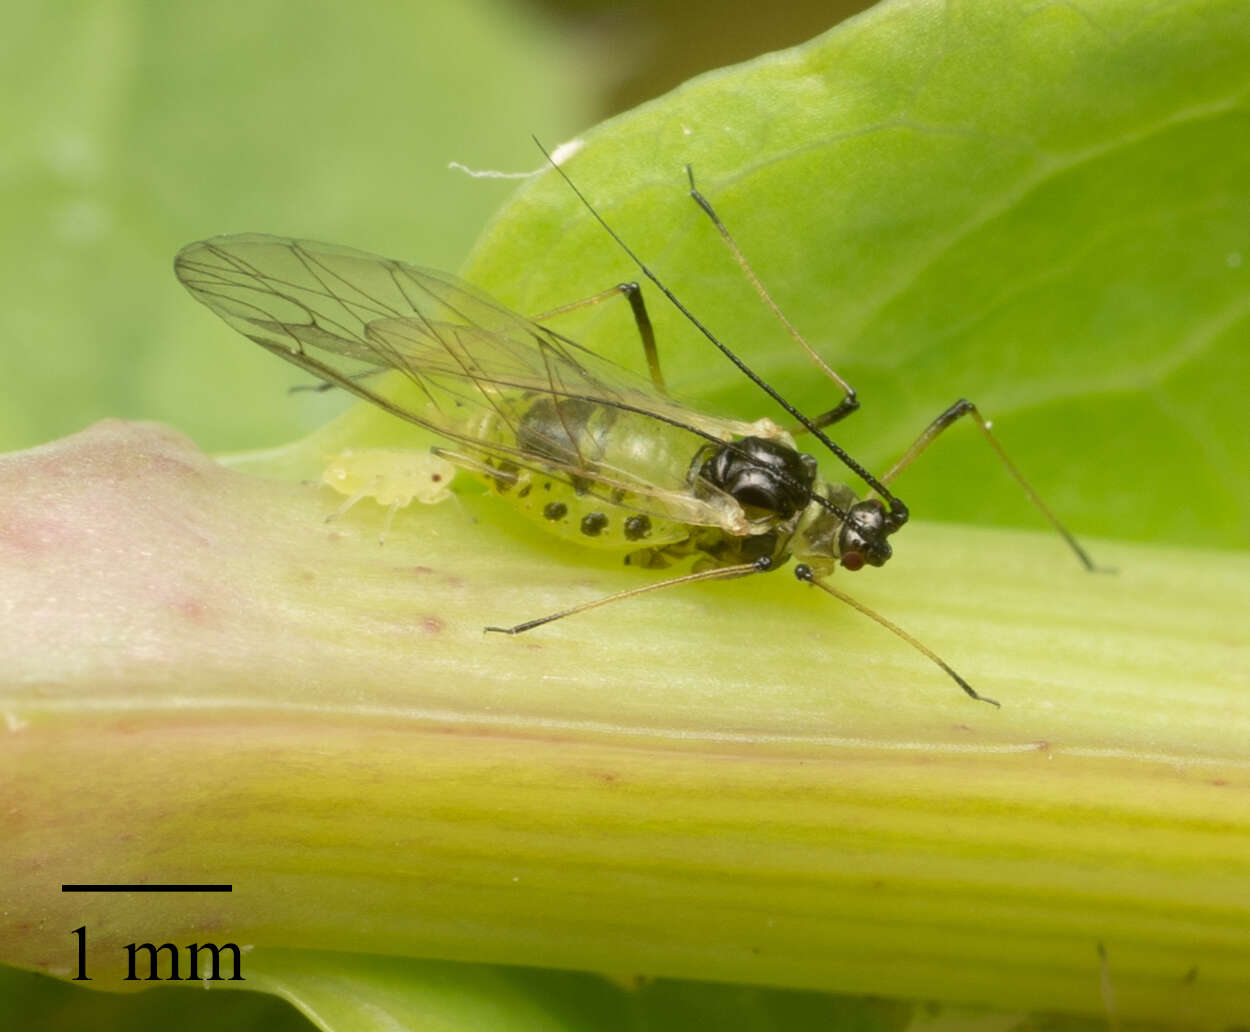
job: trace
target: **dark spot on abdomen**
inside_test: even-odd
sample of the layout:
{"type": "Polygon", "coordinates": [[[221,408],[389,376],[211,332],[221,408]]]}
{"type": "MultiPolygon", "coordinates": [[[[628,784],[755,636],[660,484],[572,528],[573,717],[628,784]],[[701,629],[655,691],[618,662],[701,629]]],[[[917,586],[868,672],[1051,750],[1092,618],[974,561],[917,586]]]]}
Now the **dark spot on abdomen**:
{"type": "Polygon", "coordinates": [[[650,535],[652,528],[650,518],[645,515],[639,514],[628,517],[624,523],[624,533],[627,540],[632,541],[640,540],[650,535]]]}
{"type": "Polygon", "coordinates": [[[588,514],[581,520],[580,527],[581,532],[586,536],[595,537],[601,534],[607,527],[609,522],[608,518],[604,513],[598,512],[593,512],[588,514]]]}

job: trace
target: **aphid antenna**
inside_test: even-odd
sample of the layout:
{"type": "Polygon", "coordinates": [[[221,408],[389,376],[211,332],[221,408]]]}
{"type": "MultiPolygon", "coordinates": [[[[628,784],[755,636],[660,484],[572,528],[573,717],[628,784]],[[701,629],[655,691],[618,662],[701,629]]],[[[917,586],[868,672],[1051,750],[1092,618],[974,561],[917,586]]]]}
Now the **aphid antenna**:
{"type": "Polygon", "coordinates": [[[969,697],[975,700],[987,703],[997,708],[1001,708],[1000,703],[975,691],[970,684],[932,650],[904,630],[869,607],[824,581],[816,578],[814,572],[805,564],[799,564],[794,571],[796,578],[822,590],[860,612],[897,636],[927,657],[951,677],[969,697]]]}
{"type": "MultiPolygon", "coordinates": [[[[888,533],[893,533],[906,523],[909,517],[908,507],[870,472],[824,433],[817,422],[803,414],[716,336],[650,269],[589,201],[561,166],[555,162],[537,137],[532,137],[536,145],[579,200],[613,240],[689,323],[694,327],[741,372],[881,497],[887,504],[888,533]]],[[[823,505],[824,500],[817,498],[817,502],[823,505]]]]}

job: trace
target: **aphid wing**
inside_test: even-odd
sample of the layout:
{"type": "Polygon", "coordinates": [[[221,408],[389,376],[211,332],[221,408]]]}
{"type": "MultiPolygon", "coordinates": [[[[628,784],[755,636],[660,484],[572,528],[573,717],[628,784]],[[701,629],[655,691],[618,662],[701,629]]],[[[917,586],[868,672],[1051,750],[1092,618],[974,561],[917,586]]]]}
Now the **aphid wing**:
{"type": "Polygon", "coordinates": [[[620,394],[609,383],[632,375],[521,316],[449,274],[339,246],[255,234],[216,237],[185,247],[175,260],[176,275],[195,297],[250,339],[271,350],[304,353],[310,346],[377,367],[398,368],[417,376],[434,370],[537,387],[553,383],[593,396],[620,394]]]}
{"type": "Polygon", "coordinates": [[[724,506],[692,498],[688,481],[692,457],[709,441],[727,440],[750,426],[704,416],[658,396],[646,381],[560,335],[513,312],[450,275],[342,247],[262,235],[218,237],[188,246],[175,259],[176,274],[193,295],[244,335],[319,377],[458,444],[477,463],[553,475],[580,492],[590,485],[603,497],[626,495],[638,511],[661,514],[692,524],[725,526],[724,506]],[[417,396],[372,377],[373,372],[397,369],[421,390],[417,396]]]}
{"type": "Polygon", "coordinates": [[[361,253],[339,248],[308,248],[296,241],[262,235],[240,235],[214,238],[184,247],[175,260],[175,274],[193,295],[240,332],[270,350],[302,352],[310,346],[377,366],[380,358],[363,337],[363,327],[371,320],[393,314],[383,293],[370,297],[361,281],[382,281],[381,270],[361,253]]]}

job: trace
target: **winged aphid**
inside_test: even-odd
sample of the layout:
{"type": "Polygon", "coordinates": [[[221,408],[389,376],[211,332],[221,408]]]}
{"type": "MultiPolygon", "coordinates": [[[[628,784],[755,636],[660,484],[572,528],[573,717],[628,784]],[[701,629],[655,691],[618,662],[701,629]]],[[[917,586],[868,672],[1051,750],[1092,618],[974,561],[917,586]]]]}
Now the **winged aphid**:
{"type": "Polygon", "coordinates": [[[925,654],[951,676],[970,697],[991,703],[925,645],[828,582],[837,566],[852,570],[884,564],[893,553],[888,539],[908,521],[909,510],[887,485],[953,421],[970,414],[1007,467],[1089,570],[1095,566],[1008,460],[975,406],[962,399],[937,417],[891,470],[877,478],[826,435],[825,429],[857,410],[855,391],[820,359],[776,306],[691,176],[690,195],[707,214],[760,294],[797,341],[843,393],[837,405],[816,419],[803,415],[702,324],[641,261],[570,182],[570,186],[647,277],[701,333],[794,420],[793,432],[764,417],[751,422],[714,417],[673,399],[664,384],[651,324],[637,284],[628,283],[532,319],[522,316],[453,276],[344,247],[258,234],[223,236],[188,245],[175,259],[175,273],[191,293],[245,336],[317,377],[445,439],[434,454],[484,481],[495,495],[554,534],[580,545],[625,552],[627,563],[651,569],[682,567],[681,574],[512,626],[486,628],[514,635],[559,618],[660,588],[772,571],[795,559],[794,575],[857,608],[925,654]],[[651,375],[645,380],[548,326],[554,315],[616,295],[629,299],[651,375]],[[808,434],[869,487],[867,497],[823,477],[814,458],[797,447],[795,434],[808,434]],[[404,374],[400,383],[376,374],[394,370],[404,374]]]}

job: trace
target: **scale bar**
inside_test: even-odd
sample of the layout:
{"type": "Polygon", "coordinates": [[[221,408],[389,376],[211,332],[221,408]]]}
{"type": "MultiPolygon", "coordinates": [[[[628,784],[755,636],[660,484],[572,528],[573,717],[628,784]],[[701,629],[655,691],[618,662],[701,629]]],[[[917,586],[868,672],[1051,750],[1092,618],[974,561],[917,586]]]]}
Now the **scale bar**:
{"type": "Polygon", "coordinates": [[[223,883],[169,883],[165,884],[141,883],[71,883],[61,885],[61,892],[232,892],[232,885],[223,883]]]}

